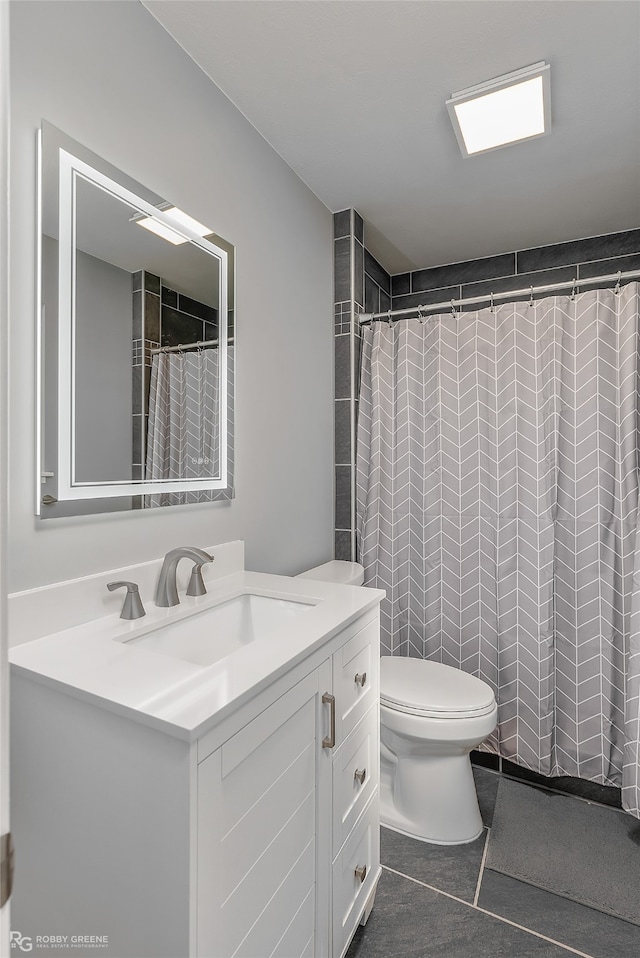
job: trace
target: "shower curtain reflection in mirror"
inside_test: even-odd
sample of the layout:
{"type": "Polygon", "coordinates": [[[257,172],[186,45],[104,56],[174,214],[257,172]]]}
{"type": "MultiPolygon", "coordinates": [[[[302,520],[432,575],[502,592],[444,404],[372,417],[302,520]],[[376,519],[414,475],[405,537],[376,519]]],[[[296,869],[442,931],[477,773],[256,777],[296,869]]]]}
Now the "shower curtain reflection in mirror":
{"type": "Polygon", "coordinates": [[[577,776],[622,788],[623,807],[640,818],[640,620],[638,283],[631,283],[618,291],[607,289],[426,318],[374,323],[364,330],[357,456],[358,547],[366,582],[388,592],[381,609],[383,653],[431,658],[475,674],[493,686],[499,706],[499,726],[485,747],[546,776],[577,776]]]}
{"type": "MultiPolygon", "coordinates": [[[[148,423],[145,478],[149,480],[200,479],[220,475],[219,348],[199,348],[187,351],[157,352],[152,358],[149,392],[149,418],[148,423]]],[[[162,493],[145,497],[145,506],[162,506],[203,501],[203,497],[216,498],[216,492],[195,491],[162,493]]]]}

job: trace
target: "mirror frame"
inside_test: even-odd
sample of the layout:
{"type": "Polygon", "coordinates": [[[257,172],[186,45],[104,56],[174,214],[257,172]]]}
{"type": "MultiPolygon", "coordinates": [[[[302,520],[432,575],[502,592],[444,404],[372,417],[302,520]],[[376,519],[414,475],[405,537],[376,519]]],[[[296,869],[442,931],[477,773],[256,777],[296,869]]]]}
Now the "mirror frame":
{"type": "MultiPolygon", "coordinates": [[[[181,492],[218,491],[222,496],[229,491],[228,314],[228,254],[226,250],[175,222],[168,213],[152,205],[123,185],[66,150],[58,146],[59,179],[58,211],[59,249],[58,274],[58,501],[62,502],[181,492]],[[220,351],[219,406],[220,426],[219,475],[202,479],[124,480],[79,482],[75,474],[75,332],[76,322],[75,257],[76,184],[79,176],[142,213],[154,217],[214,258],[219,267],[218,347],[220,351]]],[[[37,514],[42,515],[41,485],[44,444],[42,405],[42,382],[44,359],[42,354],[44,311],[42,300],[42,230],[43,198],[42,191],[43,129],[38,132],[38,268],[37,376],[37,463],[37,514]]]]}

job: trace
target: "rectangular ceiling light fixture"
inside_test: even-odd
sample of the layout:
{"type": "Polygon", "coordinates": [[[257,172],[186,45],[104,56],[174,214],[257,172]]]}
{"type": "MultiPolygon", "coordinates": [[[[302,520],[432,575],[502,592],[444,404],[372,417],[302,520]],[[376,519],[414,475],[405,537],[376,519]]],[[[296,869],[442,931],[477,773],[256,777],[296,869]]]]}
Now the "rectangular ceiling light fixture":
{"type": "MultiPolygon", "coordinates": [[[[131,218],[135,223],[163,238],[174,245],[179,245],[189,242],[188,238],[173,230],[164,222],[152,216],[145,216],[139,214],[131,218]]],[[[182,226],[199,236],[203,237],[213,233],[210,229],[193,218],[175,206],[158,207],[173,220],[177,226],[182,226]]]]}
{"type": "Polygon", "coordinates": [[[548,63],[540,62],[527,67],[482,83],[453,94],[446,104],[462,154],[466,157],[493,150],[513,143],[546,135],[551,131],[550,88],[550,68],[548,63]]]}

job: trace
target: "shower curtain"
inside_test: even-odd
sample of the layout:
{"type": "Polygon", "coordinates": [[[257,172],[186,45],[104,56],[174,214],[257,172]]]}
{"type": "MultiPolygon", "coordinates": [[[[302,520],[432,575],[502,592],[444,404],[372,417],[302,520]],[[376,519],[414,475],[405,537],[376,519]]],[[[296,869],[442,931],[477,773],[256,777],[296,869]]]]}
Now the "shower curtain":
{"type": "MultiPolygon", "coordinates": [[[[219,470],[219,393],[218,348],[206,348],[187,352],[159,353],[153,356],[149,392],[149,420],[147,433],[146,476],[148,480],[167,479],[206,478],[217,474],[219,470]]],[[[202,501],[207,494],[201,491],[190,492],[162,493],[145,497],[145,506],[168,505],[202,501]]]]}
{"type": "Polygon", "coordinates": [[[357,512],[359,557],[365,568],[365,582],[387,590],[382,610],[382,653],[435,659],[478,676],[494,688],[499,706],[499,724],[487,748],[544,775],[572,775],[622,787],[624,807],[640,818],[640,621],[638,284],[605,290],[412,320],[377,322],[364,329],[357,448],[357,512]]]}

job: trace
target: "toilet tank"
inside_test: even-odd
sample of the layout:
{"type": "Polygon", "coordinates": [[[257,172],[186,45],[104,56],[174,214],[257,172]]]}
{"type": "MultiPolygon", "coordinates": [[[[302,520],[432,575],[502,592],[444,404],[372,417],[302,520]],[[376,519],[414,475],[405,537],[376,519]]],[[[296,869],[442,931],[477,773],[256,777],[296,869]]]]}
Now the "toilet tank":
{"type": "Polygon", "coordinates": [[[302,573],[298,577],[341,584],[359,586],[363,584],[364,580],[364,567],[359,563],[342,560],[332,560],[302,573]]]}

